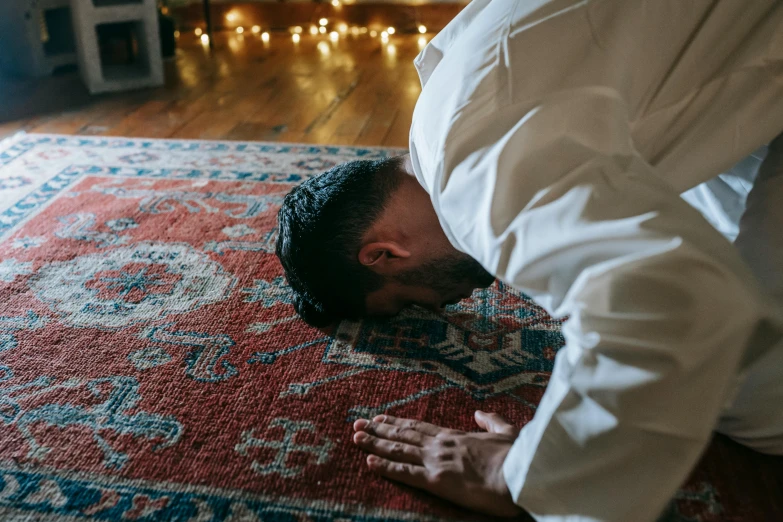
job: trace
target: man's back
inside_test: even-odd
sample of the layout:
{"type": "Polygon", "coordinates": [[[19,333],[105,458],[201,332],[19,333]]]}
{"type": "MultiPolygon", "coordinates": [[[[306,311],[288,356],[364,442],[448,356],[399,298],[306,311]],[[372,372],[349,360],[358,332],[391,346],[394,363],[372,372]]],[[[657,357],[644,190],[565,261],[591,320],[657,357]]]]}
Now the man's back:
{"type": "Polygon", "coordinates": [[[689,1],[629,2],[618,0],[519,2],[473,0],[456,24],[439,34],[416,61],[424,86],[414,117],[410,140],[421,158],[421,172],[427,183],[478,146],[493,143],[518,121],[549,97],[578,97],[591,90],[607,88],[624,103],[634,147],[680,193],[724,171],[778,134],[783,113],[774,111],[783,89],[783,1],[689,1]]]}

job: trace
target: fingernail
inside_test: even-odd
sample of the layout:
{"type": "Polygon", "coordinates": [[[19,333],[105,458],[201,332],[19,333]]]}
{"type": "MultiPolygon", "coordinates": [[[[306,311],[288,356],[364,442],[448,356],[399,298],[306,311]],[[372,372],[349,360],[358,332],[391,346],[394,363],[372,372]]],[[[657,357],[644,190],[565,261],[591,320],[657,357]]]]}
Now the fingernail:
{"type": "Polygon", "coordinates": [[[386,421],[386,416],[384,415],[379,415],[373,418],[374,421],[382,423],[386,421]]]}
{"type": "Polygon", "coordinates": [[[365,419],[357,419],[359,420],[355,421],[354,426],[355,431],[364,430],[362,429],[366,428],[369,423],[369,421],[365,419]]]}
{"type": "Polygon", "coordinates": [[[364,432],[359,431],[361,432],[357,432],[354,436],[354,440],[357,444],[358,443],[365,441],[368,439],[368,435],[364,432]]]}
{"type": "Polygon", "coordinates": [[[371,455],[367,457],[367,463],[370,465],[374,465],[378,463],[379,461],[378,457],[374,456],[375,455],[371,455]]]}

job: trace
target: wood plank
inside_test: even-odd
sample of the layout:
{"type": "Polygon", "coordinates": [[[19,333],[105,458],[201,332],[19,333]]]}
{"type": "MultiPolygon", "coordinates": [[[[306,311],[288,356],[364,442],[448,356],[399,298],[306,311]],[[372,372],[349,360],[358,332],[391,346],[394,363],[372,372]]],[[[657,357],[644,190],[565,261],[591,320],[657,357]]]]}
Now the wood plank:
{"type": "Polygon", "coordinates": [[[354,141],[354,145],[365,146],[375,146],[382,145],[389,131],[397,116],[397,109],[391,105],[379,100],[369,117],[364,127],[354,141]]]}
{"type": "Polygon", "coordinates": [[[12,136],[19,132],[26,130],[25,127],[29,124],[29,120],[15,120],[7,122],[3,123],[0,123],[0,139],[4,139],[8,137],[12,136]]]}
{"type": "Polygon", "coordinates": [[[399,109],[396,114],[393,122],[384,138],[380,143],[381,146],[408,148],[409,142],[409,134],[412,116],[412,110],[399,109]]]}
{"type": "Polygon", "coordinates": [[[84,133],[90,126],[99,127],[107,130],[118,123],[138,106],[141,102],[136,98],[124,96],[102,96],[95,99],[83,109],[63,112],[45,121],[41,121],[30,129],[31,132],[46,133],[77,134],[84,133]]]}
{"type": "MultiPolygon", "coordinates": [[[[304,34],[299,45],[293,43],[288,33],[274,33],[269,43],[265,45],[257,35],[239,37],[234,33],[219,33],[215,38],[215,54],[208,53],[192,33],[180,37],[177,58],[167,63],[167,85],[161,88],[93,97],[61,110],[15,119],[0,126],[0,136],[13,134],[19,130],[52,133],[195,139],[227,139],[342,144],[407,146],[407,129],[418,92],[418,79],[411,62],[418,52],[415,35],[397,35],[391,40],[396,52],[391,54],[387,46],[369,36],[345,37],[334,43],[324,36],[304,34]]],[[[44,79],[25,104],[34,108],[36,93],[52,93],[54,86],[71,84],[79,78],[57,79],[50,85],[44,79]]]]}

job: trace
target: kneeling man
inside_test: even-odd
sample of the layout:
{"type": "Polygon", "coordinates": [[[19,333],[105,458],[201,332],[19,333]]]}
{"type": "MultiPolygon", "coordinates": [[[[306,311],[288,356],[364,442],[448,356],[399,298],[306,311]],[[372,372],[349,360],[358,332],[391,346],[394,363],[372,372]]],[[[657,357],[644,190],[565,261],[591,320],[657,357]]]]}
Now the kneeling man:
{"type": "Polygon", "coordinates": [[[388,415],[356,421],[354,442],[369,453],[368,466],[384,475],[485,513],[510,516],[524,509],[539,521],[653,521],[698,460],[715,429],[759,451],[783,455],[783,137],[783,127],[783,1],[740,1],[473,0],[415,59],[423,88],[414,113],[409,156],[341,165],[297,187],[286,198],[279,214],[278,254],[295,295],[295,308],[307,322],[319,326],[367,315],[393,315],[411,304],[438,310],[499,279],[531,296],[554,317],[569,317],[550,383],[532,421],[519,430],[491,413],[476,412],[476,422],[486,433],[466,433],[388,415]]]}

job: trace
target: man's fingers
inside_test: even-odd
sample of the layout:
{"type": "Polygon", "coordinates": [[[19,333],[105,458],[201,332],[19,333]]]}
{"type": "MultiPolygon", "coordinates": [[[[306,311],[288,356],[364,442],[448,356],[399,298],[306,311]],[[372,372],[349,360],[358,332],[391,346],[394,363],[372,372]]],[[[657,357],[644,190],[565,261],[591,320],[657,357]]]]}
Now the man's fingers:
{"type": "Polygon", "coordinates": [[[385,424],[389,424],[405,428],[409,428],[424,434],[431,436],[437,436],[441,431],[448,430],[438,426],[418,420],[397,418],[389,415],[378,415],[373,420],[373,421],[385,424]]]}
{"type": "Polygon", "coordinates": [[[421,448],[409,444],[382,439],[375,437],[364,432],[360,431],[354,435],[354,442],[364,450],[381,457],[397,462],[416,464],[422,464],[421,448]]]}
{"type": "Polygon", "coordinates": [[[476,422],[480,427],[488,432],[493,433],[517,437],[519,433],[519,429],[505,421],[501,416],[495,413],[487,413],[479,410],[475,412],[475,418],[476,422]]]}
{"type": "Polygon", "coordinates": [[[394,462],[374,455],[369,455],[367,461],[369,468],[384,477],[396,481],[421,489],[430,490],[430,485],[427,476],[426,471],[424,467],[405,463],[394,462]]]}
{"type": "Polygon", "coordinates": [[[399,426],[360,419],[353,424],[356,431],[362,431],[380,438],[389,440],[402,442],[418,446],[422,445],[426,436],[422,433],[417,431],[412,428],[399,426]]]}

